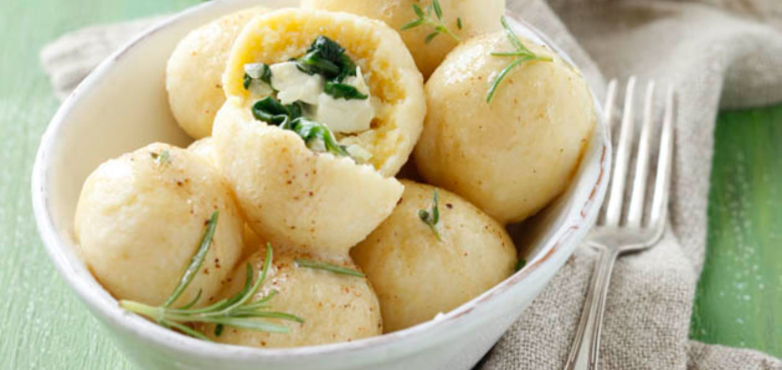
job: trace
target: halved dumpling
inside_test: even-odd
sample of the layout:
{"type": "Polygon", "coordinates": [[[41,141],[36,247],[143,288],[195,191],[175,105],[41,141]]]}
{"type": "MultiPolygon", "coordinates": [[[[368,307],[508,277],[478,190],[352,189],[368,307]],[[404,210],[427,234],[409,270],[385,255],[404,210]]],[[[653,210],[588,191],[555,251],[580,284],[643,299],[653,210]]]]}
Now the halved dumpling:
{"type": "MultiPolygon", "coordinates": [[[[412,58],[397,32],[381,22],[349,14],[298,9],[284,9],[262,15],[252,20],[237,39],[227,64],[223,84],[227,96],[237,98],[240,105],[249,110],[261,97],[251,93],[246,78],[249,66],[264,63],[274,69],[272,79],[284,75],[289,76],[286,84],[296,86],[319,82],[305,79],[296,67],[281,65],[306,54],[314,42],[323,37],[333,40],[339,47],[344,48],[344,53],[358,68],[359,75],[353,70],[348,71],[367,84],[373,115],[368,129],[346,130],[342,132],[336,127],[330,126],[340,144],[359,153],[350,153],[361,162],[370,164],[385,176],[394,176],[407,160],[421,132],[426,109],[423,88],[423,79],[412,58]]],[[[302,92],[297,92],[304,103],[313,104],[316,97],[306,98],[302,92]]],[[[342,103],[341,114],[351,114],[355,110],[345,107],[346,102],[336,99],[342,103]]],[[[282,84],[274,83],[282,91],[282,84]]],[[[347,100],[352,104],[358,100],[347,100]]]]}
{"type": "MultiPolygon", "coordinates": [[[[280,348],[327,344],[356,340],[382,334],[382,322],[378,300],[366,277],[341,274],[325,270],[303,267],[296,262],[301,258],[357,271],[355,264],[346,256],[325,259],[320,257],[292,250],[275,247],[269,272],[260,290],[249,302],[255,302],[274,294],[268,301],[267,311],[294,315],[302,319],[302,323],[279,319],[259,319],[287,327],[288,333],[275,333],[243,329],[227,326],[217,335],[214,324],[199,325],[198,329],[215,342],[256,347],[280,348]]],[[[223,293],[223,298],[229,298],[238,293],[247,281],[246,263],[251,264],[254,279],[258,278],[265,262],[266,250],[262,247],[238,267],[223,293]]]]}
{"type": "Polygon", "coordinates": [[[311,150],[296,133],[255,120],[244,106],[236,104],[235,99],[230,99],[220,111],[215,121],[214,134],[217,162],[221,170],[233,187],[239,203],[245,213],[248,224],[261,238],[276,244],[297,246],[314,251],[346,255],[350,248],[362,240],[392,212],[403,190],[403,186],[394,178],[385,178],[369,165],[358,165],[349,157],[336,157],[328,153],[318,154],[311,150]]]}
{"type": "Polygon", "coordinates": [[[222,84],[222,77],[230,51],[234,41],[244,27],[254,16],[267,12],[267,8],[255,7],[227,15],[192,31],[180,42],[168,61],[166,76],[166,87],[168,92],[170,108],[179,125],[193,138],[198,139],[211,135],[212,124],[214,117],[225,100],[222,84]]]}

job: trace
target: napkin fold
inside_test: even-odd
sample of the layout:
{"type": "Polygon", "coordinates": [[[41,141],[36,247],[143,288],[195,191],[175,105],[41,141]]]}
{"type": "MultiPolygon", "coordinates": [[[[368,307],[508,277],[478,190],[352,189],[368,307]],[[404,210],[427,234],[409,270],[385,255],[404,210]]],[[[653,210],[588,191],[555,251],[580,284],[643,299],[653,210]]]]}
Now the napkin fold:
{"type": "MultiPolygon", "coordinates": [[[[737,369],[782,370],[782,361],[755,351],[704,344],[687,339],[697,279],[704,262],[707,225],[707,199],[712,156],[714,126],[719,108],[737,108],[782,102],[782,0],[562,0],[508,0],[508,9],[543,31],[575,60],[600,99],[604,98],[606,77],[625,81],[631,75],[640,76],[636,96],[641,95],[647,79],[655,79],[659,87],[676,86],[679,102],[676,114],[676,144],[669,227],[660,245],[648,251],[623,257],[617,262],[608,296],[600,358],[603,369],[686,369],[690,370],[737,369]]],[[[562,369],[577,325],[597,253],[586,246],[579,248],[547,287],[479,365],[480,370],[562,369]]],[[[91,70],[115,49],[164,16],[124,23],[91,27],[64,36],[42,49],[41,60],[58,97],[65,98],[91,70]]]]}
{"type": "MultiPolygon", "coordinates": [[[[704,262],[707,230],[707,205],[712,158],[714,126],[719,109],[766,105],[782,101],[782,2],[775,0],[714,0],[710,1],[632,0],[553,0],[549,1],[510,1],[508,6],[556,40],[576,61],[587,76],[593,73],[593,64],[607,78],[618,78],[621,83],[633,75],[640,77],[635,96],[643,95],[646,80],[654,79],[660,87],[675,86],[678,97],[674,168],[670,210],[670,226],[660,244],[648,251],[620,258],[616,265],[608,295],[600,356],[601,365],[608,369],[782,369],[782,361],[755,351],[705,345],[688,339],[690,321],[697,280],[704,262]]],[[[588,282],[597,253],[581,247],[485,359],[481,370],[541,369],[562,369],[579,320],[588,282]]],[[[590,76],[593,87],[600,76],[590,76]]],[[[602,99],[603,89],[595,91],[602,99]]]]}

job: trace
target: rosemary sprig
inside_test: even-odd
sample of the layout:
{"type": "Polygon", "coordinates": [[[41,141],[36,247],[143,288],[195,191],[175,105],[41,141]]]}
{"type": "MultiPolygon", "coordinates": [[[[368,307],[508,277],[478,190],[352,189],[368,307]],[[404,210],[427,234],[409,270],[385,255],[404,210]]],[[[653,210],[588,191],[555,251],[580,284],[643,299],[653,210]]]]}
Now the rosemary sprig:
{"type": "Polygon", "coordinates": [[[418,216],[432,231],[435,235],[438,241],[442,239],[441,238],[439,232],[437,229],[437,225],[439,221],[439,202],[438,191],[436,188],[433,193],[433,203],[431,209],[429,210],[422,209],[418,210],[418,216]]]}
{"type": "Polygon", "coordinates": [[[297,266],[307,268],[322,270],[328,271],[333,273],[346,275],[360,277],[365,277],[365,274],[359,271],[323,262],[310,260],[306,259],[295,259],[297,266]]]}
{"type": "Polygon", "coordinates": [[[211,245],[218,219],[218,210],[212,214],[202,238],[200,246],[172,294],[164,304],[156,307],[130,300],[120,300],[120,307],[153,320],[163,327],[177,330],[187,335],[209,341],[208,337],[190,327],[188,323],[209,323],[216,324],[215,334],[219,336],[223,326],[230,326],[244,329],[268,332],[284,333],[288,331],[288,327],[259,319],[265,318],[280,319],[302,323],[304,320],[294,315],[282,312],[267,311],[268,303],[277,291],[272,291],[258,301],[250,302],[263,283],[271,266],[273,251],[271,244],[267,243],[266,257],[259,277],[253,284],[253,270],[251,265],[247,263],[247,276],[244,288],[231,298],[221,300],[206,307],[200,308],[192,308],[201,296],[201,290],[191,302],[179,308],[170,307],[181,295],[191,282],[200,268],[211,245]]]}
{"type": "MultiPolygon", "coordinates": [[[[423,25],[428,25],[433,27],[433,31],[425,37],[425,43],[428,44],[437,36],[442,33],[447,35],[457,42],[461,42],[461,39],[449,29],[446,26],[443,20],[443,12],[438,0],[433,0],[431,4],[427,6],[424,11],[417,3],[412,5],[414,11],[417,17],[418,18],[404,25],[399,29],[403,31],[423,25]]],[[[457,25],[461,30],[461,18],[457,18],[457,25]]]]}
{"type": "Polygon", "coordinates": [[[507,57],[514,57],[515,59],[499,73],[492,83],[486,97],[486,102],[489,103],[492,99],[497,88],[502,80],[511,70],[517,66],[527,62],[538,61],[544,61],[548,62],[552,61],[552,58],[547,56],[539,56],[527,48],[520,40],[507,23],[504,15],[501,19],[501,23],[510,42],[516,50],[509,52],[495,52],[491,53],[492,56],[507,57]]]}

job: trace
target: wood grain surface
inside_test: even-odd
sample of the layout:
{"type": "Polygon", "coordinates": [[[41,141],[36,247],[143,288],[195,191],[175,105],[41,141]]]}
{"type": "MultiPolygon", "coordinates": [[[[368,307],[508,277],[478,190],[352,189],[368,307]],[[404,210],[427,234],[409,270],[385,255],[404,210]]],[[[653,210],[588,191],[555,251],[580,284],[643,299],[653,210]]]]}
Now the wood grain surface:
{"type": "Polygon", "coordinates": [[[699,283],[690,336],[705,342],[758,349],[782,358],[782,106],[769,108],[721,113],[715,135],[715,148],[709,205],[709,224],[708,247],[704,270],[699,283]]]}
{"type": "MultiPolygon", "coordinates": [[[[59,104],[38,62],[39,48],[62,34],[85,26],[175,11],[201,2],[194,0],[1,0],[0,5],[0,148],[0,203],[0,334],[0,369],[133,369],[132,365],[118,352],[100,325],[69,290],[53,268],[40,241],[32,215],[30,195],[30,173],[40,137],[59,104]]],[[[722,114],[717,132],[717,146],[711,198],[709,252],[699,291],[692,329],[693,337],[709,342],[756,348],[778,356],[782,354],[782,214],[782,107],[722,114]]]]}
{"type": "Polygon", "coordinates": [[[41,135],[60,104],[51,92],[51,87],[38,62],[38,54],[41,47],[66,32],[90,25],[117,21],[184,9],[200,1],[193,0],[0,0],[0,137],[2,141],[0,148],[0,201],[3,205],[0,209],[0,298],[0,369],[19,370],[38,369],[99,370],[122,370],[134,368],[115,347],[100,325],[60,278],[50,262],[38,236],[31,209],[30,182],[31,170],[41,135]]]}

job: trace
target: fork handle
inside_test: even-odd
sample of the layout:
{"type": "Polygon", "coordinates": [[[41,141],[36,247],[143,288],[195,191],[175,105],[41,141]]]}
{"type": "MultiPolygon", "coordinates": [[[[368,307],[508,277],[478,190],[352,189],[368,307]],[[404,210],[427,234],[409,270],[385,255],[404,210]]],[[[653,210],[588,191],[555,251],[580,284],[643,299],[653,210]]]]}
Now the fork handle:
{"type": "Polygon", "coordinates": [[[564,370],[598,370],[599,349],[605,303],[612,271],[619,252],[615,249],[596,244],[591,245],[601,250],[591,279],[582,314],[564,370]]]}

